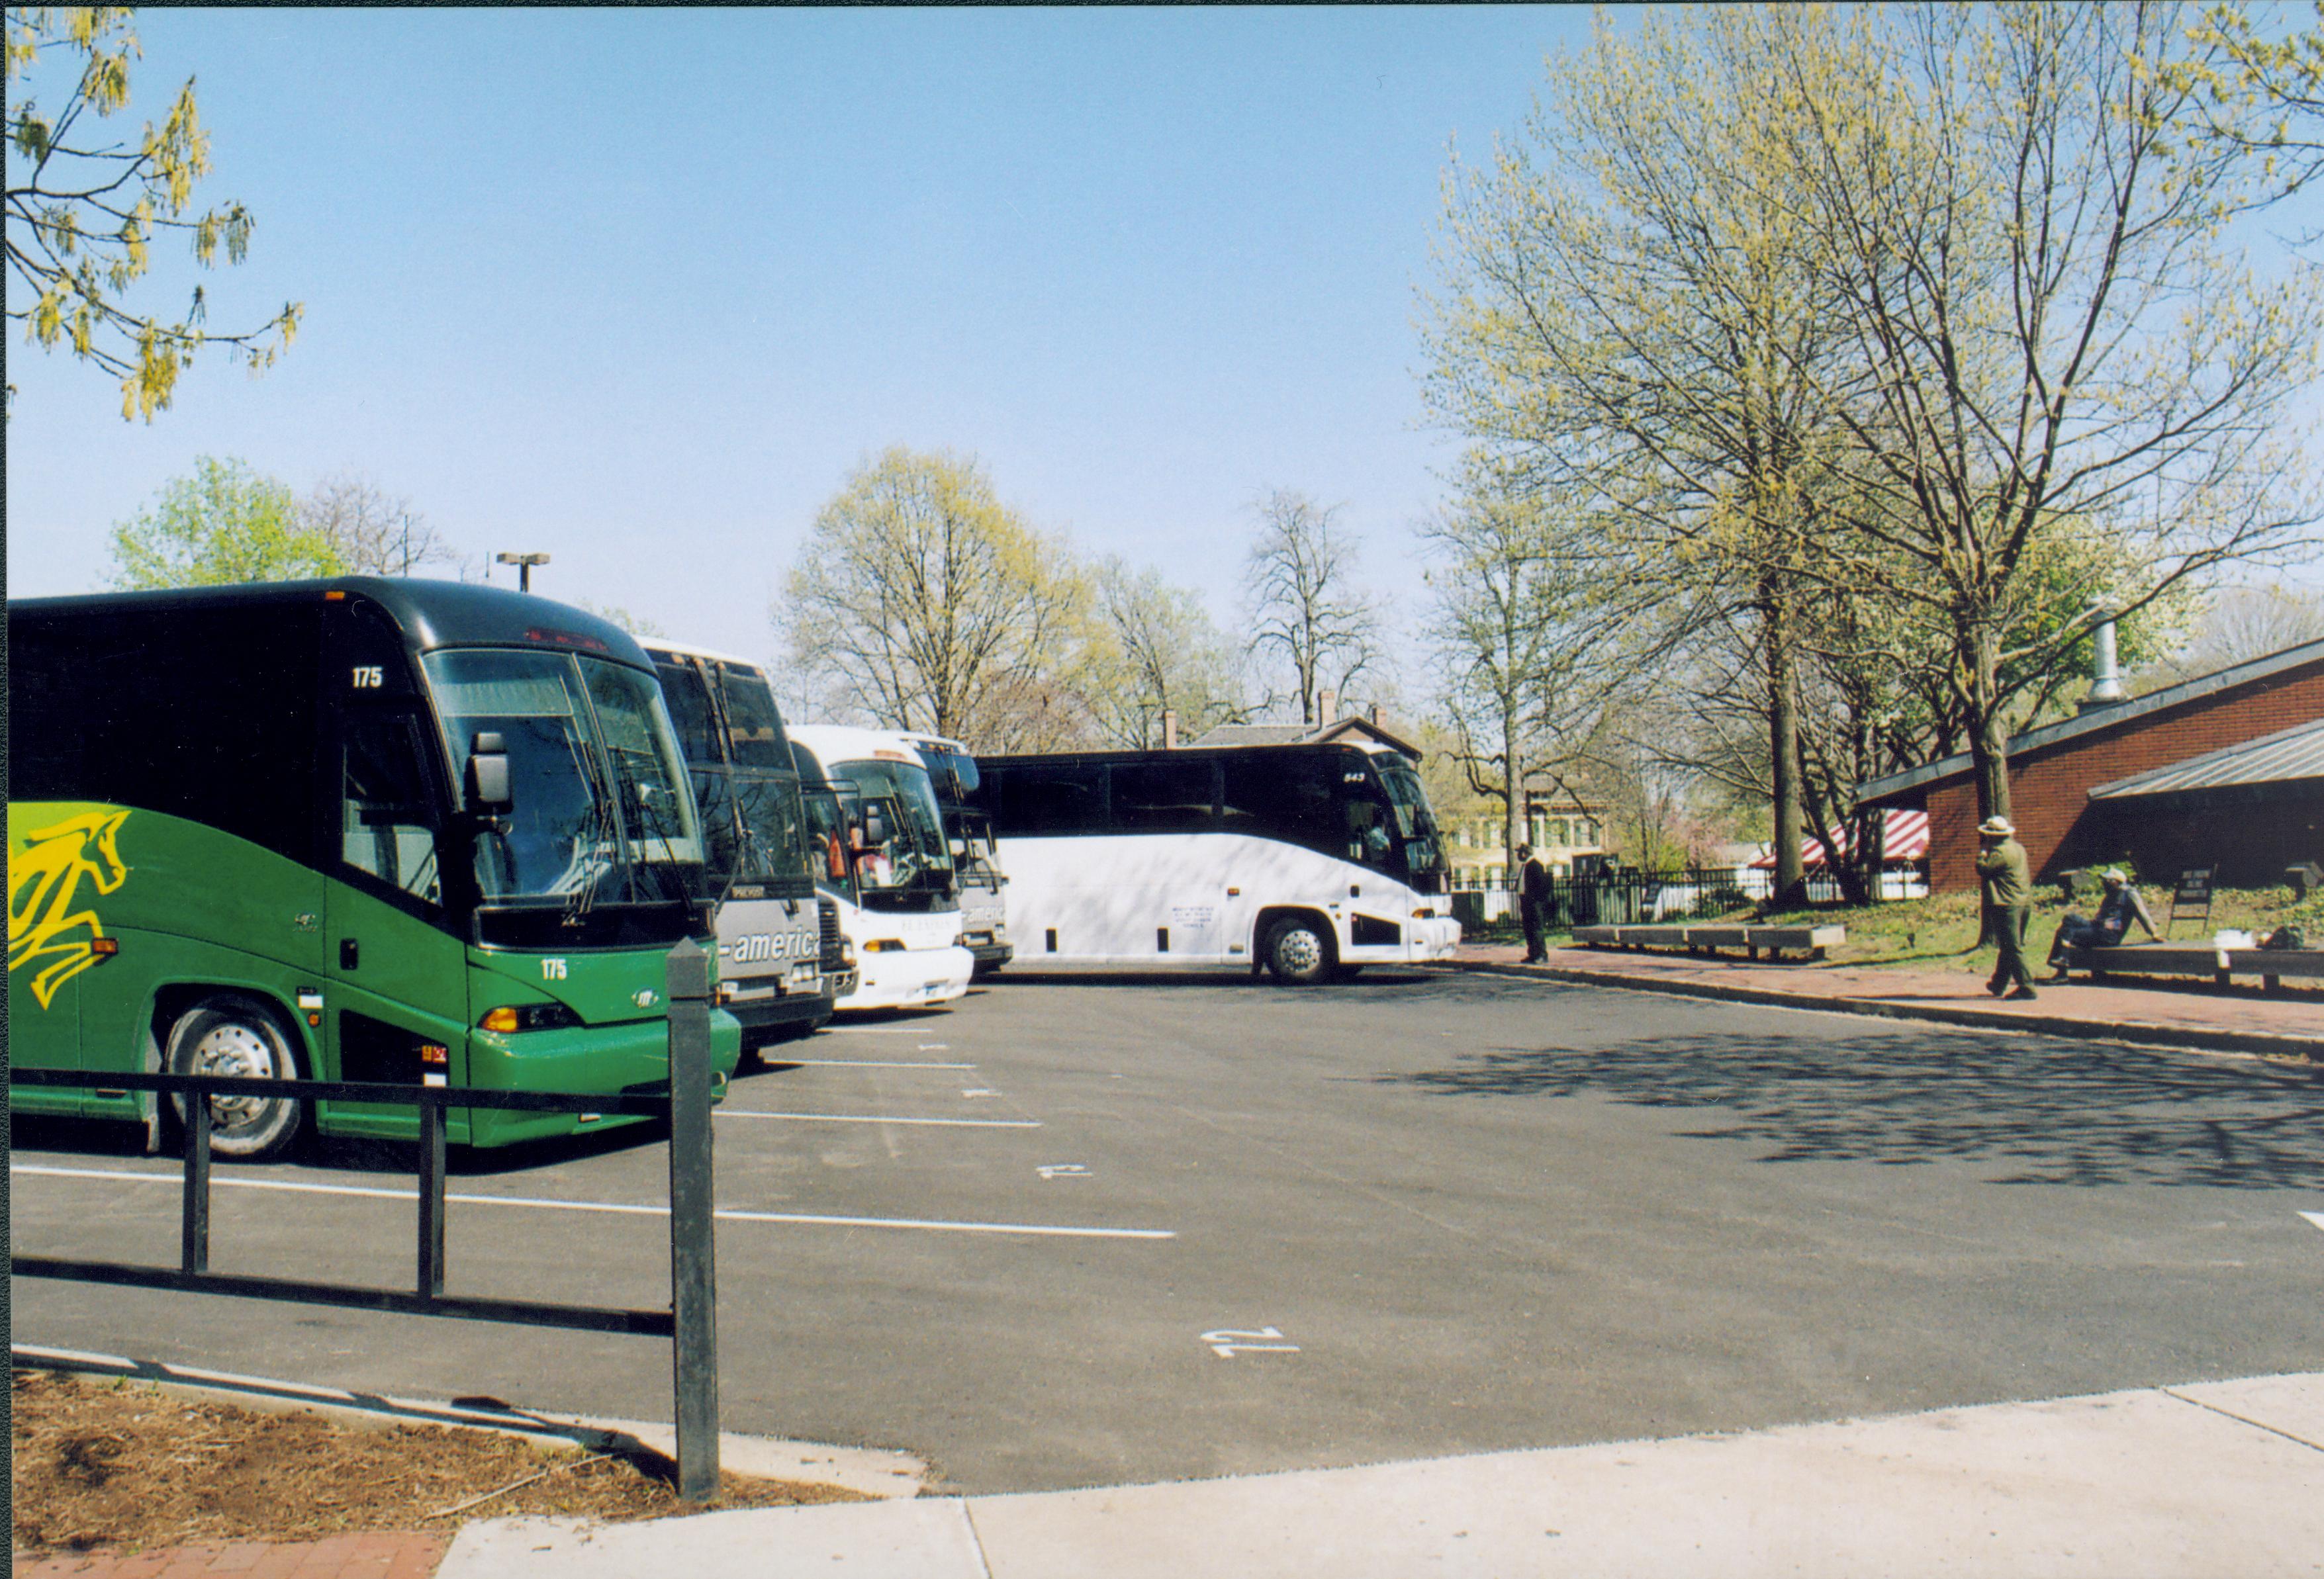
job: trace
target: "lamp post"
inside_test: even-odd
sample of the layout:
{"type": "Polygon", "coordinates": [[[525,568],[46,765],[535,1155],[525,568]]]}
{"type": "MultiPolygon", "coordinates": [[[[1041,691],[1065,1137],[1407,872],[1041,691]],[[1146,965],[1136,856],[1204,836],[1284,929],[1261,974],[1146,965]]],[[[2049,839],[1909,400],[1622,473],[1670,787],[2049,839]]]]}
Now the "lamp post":
{"type": "Polygon", "coordinates": [[[549,564],[551,555],[544,552],[520,553],[500,552],[495,556],[498,563],[517,565],[520,573],[520,592],[530,593],[530,571],[533,565],[549,564]]]}

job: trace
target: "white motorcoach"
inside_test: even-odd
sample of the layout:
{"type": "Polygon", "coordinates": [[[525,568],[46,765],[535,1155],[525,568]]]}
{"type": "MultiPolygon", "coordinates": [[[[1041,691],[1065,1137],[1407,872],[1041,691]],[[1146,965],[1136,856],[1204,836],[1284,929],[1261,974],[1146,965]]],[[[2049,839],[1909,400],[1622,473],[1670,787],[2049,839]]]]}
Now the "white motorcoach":
{"type": "Polygon", "coordinates": [[[817,895],[815,876],[820,850],[811,834],[784,726],[763,670],[746,660],[655,637],[639,639],[656,668],[691,775],[707,844],[709,885],[718,902],[716,927],[720,1003],[743,1024],[746,1048],[806,1033],[829,1019],[843,966],[836,907],[817,895]]]}
{"type": "Polygon", "coordinates": [[[858,981],[835,1002],[839,1012],[927,1005],[958,998],[967,991],[975,959],[961,943],[963,921],[951,849],[930,775],[911,739],[891,731],[829,725],[801,725],[788,731],[794,757],[803,780],[829,786],[837,815],[835,824],[824,830],[820,887],[835,903],[842,932],[852,948],[858,981]]]}
{"type": "Polygon", "coordinates": [[[1364,965],[1435,960],[1451,955],[1462,934],[1451,913],[1441,837],[1416,774],[1403,755],[1384,746],[1333,743],[1090,752],[980,758],[982,796],[1010,884],[1019,964],[1241,965],[1298,984],[1351,975],[1364,965]]]}
{"type": "Polygon", "coordinates": [[[964,921],[963,941],[973,956],[978,975],[990,974],[1008,963],[1014,953],[1007,921],[1006,876],[999,864],[993,832],[980,801],[980,769],[961,742],[932,735],[908,734],[930,772],[953,849],[964,921]]]}

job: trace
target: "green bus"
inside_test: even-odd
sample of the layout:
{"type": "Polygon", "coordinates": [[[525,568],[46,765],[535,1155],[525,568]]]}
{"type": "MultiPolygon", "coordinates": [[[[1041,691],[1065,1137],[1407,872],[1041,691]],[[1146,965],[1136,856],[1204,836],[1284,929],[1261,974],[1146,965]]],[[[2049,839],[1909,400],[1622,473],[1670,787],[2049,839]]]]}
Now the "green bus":
{"type": "MultiPolygon", "coordinates": [[[[668,1066],[663,954],[680,939],[712,935],[698,815],[652,664],[623,630],[581,611],[517,592],[451,582],[348,579],[25,601],[10,603],[9,972],[13,1060],[23,1067],[185,1072],[604,1093],[664,1086],[668,1066]]],[[[282,1152],[301,1133],[408,1139],[418,1128],[409,1106],[221,1097],[213,1100],[214,1149],[246,1159],[282,1152]]],[[[451,1109],[447,1139],[481,1148],[625,1122],[591,1115],[451,1109]]],[[[158,1104],[100,1087],[17,1089],[17,1110],[143,1121],[159,1143],[158,1104]]],[[[722,1012],[714,1016],[714,1060],[721,1081],[737,1063],[741,1027],[722,1012]]]]}

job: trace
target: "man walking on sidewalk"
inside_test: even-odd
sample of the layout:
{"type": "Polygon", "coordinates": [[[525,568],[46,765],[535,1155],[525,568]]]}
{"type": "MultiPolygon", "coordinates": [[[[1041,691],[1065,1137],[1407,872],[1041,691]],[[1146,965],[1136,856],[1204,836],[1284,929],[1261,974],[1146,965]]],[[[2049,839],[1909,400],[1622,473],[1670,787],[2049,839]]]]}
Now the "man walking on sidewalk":
{"type": "Polygon", "coordinates": [[[2015,839],[2014,824],[2006,818],[1997,816],[1978,826],[1980,849],[1974,864],[1982,886],[1984,902],[1997,944],[1997,968],[1987,987],[1991,994],[2015,999],[2036,998],[2024,957],[2024,939],[2030,916],[2032,881],[2027,853],[2015,839]]]}
{"type": "Polygon", "coordinates": [[[1546,863],[1536,857],[1530,844],[1519,844],[1517,852],[1520,861],[1519,895],[1520,913],[1526,942],[1526,964],[1545,962],[1545,931],[1553,883],[1546,863]]]}

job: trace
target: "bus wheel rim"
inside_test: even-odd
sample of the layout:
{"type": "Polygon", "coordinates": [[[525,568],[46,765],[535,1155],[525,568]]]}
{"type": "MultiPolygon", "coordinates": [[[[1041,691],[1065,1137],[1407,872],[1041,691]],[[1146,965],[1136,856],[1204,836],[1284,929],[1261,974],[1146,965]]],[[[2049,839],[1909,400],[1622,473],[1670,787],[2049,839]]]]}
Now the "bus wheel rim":
{"type": "Polygon", "coordinates": [[[1288,969],[1302,972],[1313,969],[1320,965],[1322,958],[1321,946],[1314,933],[1304,928],[1296,928],[1286,932],[1278,945],[1279,956],[1288,969]]]}
{"type": "MultiPolygon", "coordinates": [[[[278,1076],[272,1049],[263,1035],[245,1024],[231,1023],[213,1027],[203,1034],[195,1046],[191,1072],[198,1074],[270,1079],[278,1076]]],[[[213,1118],[232,1125],[246,1125],[260,1117],[272,1100],[269,1098],[219,1095],[210,1097],[213,1118]]]]}

